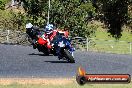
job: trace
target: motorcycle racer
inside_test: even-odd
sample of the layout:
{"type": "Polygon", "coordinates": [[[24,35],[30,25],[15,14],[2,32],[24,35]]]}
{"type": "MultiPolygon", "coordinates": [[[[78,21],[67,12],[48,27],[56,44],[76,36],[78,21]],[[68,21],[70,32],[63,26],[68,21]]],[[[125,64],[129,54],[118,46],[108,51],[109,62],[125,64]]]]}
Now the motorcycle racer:
{"type": "Polygon", "coordinates": [[[40,33],[38,29],[40,29],[36,26],[34,26],[30,23],[27,23],[26,26],[26,32],[30,37],[32,39],[32,43],[34,50],[36,48],[35,45],[36,42],[38,38],[38,35],[40,35],[40,33]]]}
{"type": "Polygon", "coordinates": [[[45,42],[43,40],[45,40],[47,45],[46,45],[47,47],[48,48],[51,49],[52,47],[51,47],[51,42],[56,35],[56,31],[53,31],[53,25],[51,24],[46,25],[46,27],[45,27],[45,33],[41,36],[41,38],[40,38],[41,40],[38,41],[40,44],[45,44],[45,42]],[[42,39],[44,39],[42,40],[42,39]]]}
{"type": "Polygon", "coordinates": [[[66,32],[58,29],[54,29],[54,28],[53,24],[48,24],[48,26],[47,24],[45,28],[45,32],[41,37],[45,40],[47,40],[47,46],[50,50],[52,46],[53,43],[54,45],[53,41],[54,43],[53,39],[56,37],[57,33],[63,34],[67,39],[68,35],[68,32],[66,30],[66,32]],[[51,42],[52,42],[52,43],[51,44],[51,42]]]}
{"type": "MultiPolygon", "coordinates": [[[[30,36],[32,36],[31,33],[31,32],[33,25],[31,23],[27,23],[26,26],[26,33],[30,36]]],[[[32,38],[32,37],[31,37],[31,38],[32,38]]]]}

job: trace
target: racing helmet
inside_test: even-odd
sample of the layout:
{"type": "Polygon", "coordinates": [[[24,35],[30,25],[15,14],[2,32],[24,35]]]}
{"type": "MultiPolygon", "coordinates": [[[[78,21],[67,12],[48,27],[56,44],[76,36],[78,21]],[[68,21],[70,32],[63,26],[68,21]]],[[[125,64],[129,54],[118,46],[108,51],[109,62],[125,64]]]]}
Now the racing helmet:
{"type": "Polygon", "coordinates": [[[32,28],[34,26],[30,23],[27,23],[26,25],[26,29],[32,28]]]}
{"type": "Polygon", "coordinates": [[[51,34],[52,33],[54,28],[53,29],[53,24],[48,24],[47,26],[46,24],[45,30],[46,34],[51,34]]]}

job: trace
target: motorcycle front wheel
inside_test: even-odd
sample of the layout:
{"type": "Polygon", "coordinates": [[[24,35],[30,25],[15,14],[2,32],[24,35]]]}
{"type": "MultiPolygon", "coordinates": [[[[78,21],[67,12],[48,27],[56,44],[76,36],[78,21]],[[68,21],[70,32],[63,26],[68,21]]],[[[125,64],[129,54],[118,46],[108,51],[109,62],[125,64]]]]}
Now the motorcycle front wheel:
{"type": "Polygon", "coordinates": [[[66,49],[64,49],[64,55],[68,62],[71,63],[75,63],[75,61],[71,53],[66,49]]]}

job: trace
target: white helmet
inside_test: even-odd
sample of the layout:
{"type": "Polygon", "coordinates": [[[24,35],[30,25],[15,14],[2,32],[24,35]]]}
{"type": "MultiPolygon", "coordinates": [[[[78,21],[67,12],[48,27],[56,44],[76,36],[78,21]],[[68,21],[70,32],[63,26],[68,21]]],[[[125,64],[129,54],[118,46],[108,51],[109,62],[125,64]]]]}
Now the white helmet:
{"type": "Polygon", "coordinates": [[[27,25],[26,23],[26,28],[32,28],[34,26],[30,23],[28,23],[27,25]]]}
{"type": "Polygon", "coordinates": [[[47,24],[45,28],[46,34],[51,34],[53,31],[53,25],[52,24],[48,24],[48,26],[47,24]]]}
{"type": "Polygon", "coordinates": [[[53,29],[53,24],[48,24],[47,26],[46,24],[46,29],[53,29]]]}

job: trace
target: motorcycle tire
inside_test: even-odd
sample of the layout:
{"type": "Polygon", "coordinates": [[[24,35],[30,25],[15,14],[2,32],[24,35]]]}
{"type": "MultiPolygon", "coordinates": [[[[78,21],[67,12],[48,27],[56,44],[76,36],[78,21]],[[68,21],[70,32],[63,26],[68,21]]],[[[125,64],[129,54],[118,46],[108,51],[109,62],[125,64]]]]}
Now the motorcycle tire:
{"type": "Polygon", "coordinates": [[[39,52],[43,52],[43,53],[45,56],[49,56],[49,52],[47,48],[43,47],[44,46],[37,45],[37,48],[39,52]]]}
{"type": "Polygon", "coordinates": [[[70,52],[66,49],[64,49],[64,53],[65,57],[69,63],[75,63],[75,61],[73,57],[70,52]]]}
{"type": "Polygon", "coordinates": [[[49,52],[45,51],[43,52],[45,56],[49,56],[49,52]]]}
{"type": "Polygon", "coordinates": [[[43,47],[42,53],[43,52],[45,56],[49,56],[49,52],[47,48],[43,47]]]}

